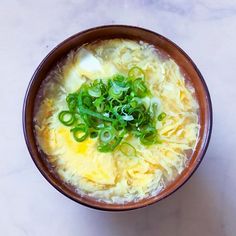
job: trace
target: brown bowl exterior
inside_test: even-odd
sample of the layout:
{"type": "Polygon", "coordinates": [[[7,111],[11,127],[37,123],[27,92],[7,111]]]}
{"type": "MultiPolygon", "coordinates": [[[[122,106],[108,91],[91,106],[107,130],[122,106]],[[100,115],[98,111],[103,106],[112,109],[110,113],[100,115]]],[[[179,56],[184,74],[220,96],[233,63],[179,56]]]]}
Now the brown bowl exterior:
{"type": "Polygon", "coordinates": [[[34,162],[42,174],[55,188],[68,197],[77,202],[90,207],[103,210],[117,211],[134,209],[146,206],[159,201],[173,193],[189,179],[202,160],[207,149],[211,134],[212,126],[212,109],[210,97],[205,81],[196,66],[187,54],[175,44],[166,38],[154,32],[137,27],[120,25],[109,25],[94,28],[81,32],[65,40],[50,52],[41,63],[36,70],[29,84],[25,97],[23,108],[23,127],[26,143],[31,156],[34,162]],[[83,44],[93,42],[97,40],[111,39],[113,38],[125,38],[139,41],[143,41],[153,45],[158,49],[171,57],[179,65],[187,80],[189,80],[194,87],[196,92],[196,96],[200,106],[199,113],[199,122],[201,127],[199,134],[199,141],[191,157],[189,164],[178,178],[157,195],[152,197],[146,198],[136,202],[131,202],[124,204],[110,204],[98,201],[87,196],[82,196],[75,192],[73,188],[62,181],[55,173],[45,160],[45,155],[38,150],[34,134],[33,119],[33,114],[36,95],[42,82],[46,77],[49,71],[71,50],[83,45],[83,44]]]}

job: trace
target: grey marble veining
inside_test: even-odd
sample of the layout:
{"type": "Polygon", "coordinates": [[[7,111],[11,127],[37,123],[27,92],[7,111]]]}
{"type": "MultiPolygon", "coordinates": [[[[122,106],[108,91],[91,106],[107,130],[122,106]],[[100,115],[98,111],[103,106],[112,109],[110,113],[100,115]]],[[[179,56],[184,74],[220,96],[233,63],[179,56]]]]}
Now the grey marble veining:
{"type": "Polygon", "coordinates": [[[123,235],[130,236],[148,235],[179,236],[236,236],[236,230],[236,140],[236,98],[236,71],[236,0],[228,0],[123,0],[117,1],[113,0],[43,0],[39,1],[21,0],[1,0],[0,5],[0,105],[1,109],[0,122],[0,145],[1,149],[0,162],[0,235],[8,236],[39,235],[57,235],[64,236],[81,235],[88,236],[92,235],[115,236],[123,235]],[[214,127],[210,146],[203,162],[188,183],[170,197],[157,204],[138,210],[122,213],[110,213],[92,210],[77,204],[66,198],[51,187],[37,170],[30,158],[24,142],[21,121],[21,113],[24,94],[30,78],[38,64],[49,51],[68,36],[87,28],[105,24],[127,24],[145,27],[164,35],[178,44],[191,56],[201,71],[208,85],[212,98],[214,113],[214,127]]]}

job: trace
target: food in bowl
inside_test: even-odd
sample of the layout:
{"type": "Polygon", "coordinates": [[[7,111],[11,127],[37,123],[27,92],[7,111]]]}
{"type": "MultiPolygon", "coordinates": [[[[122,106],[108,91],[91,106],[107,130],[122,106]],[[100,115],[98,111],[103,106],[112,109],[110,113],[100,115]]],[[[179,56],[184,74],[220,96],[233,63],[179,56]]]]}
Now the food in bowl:
{"type": "Polygon", "coordinates": [[[53,68],[43,83],[37,95],[34,116],[35,133],[39,149],[45,153],[49,162],[63,180],[73,186],[80,194],[84,194],[94,198],[98,201],[119,204],[138,200],[156,195],[177,178],[188,164],[189,159],[198,141],[199,126],[198,113],[198,103],[195,97],[195,92],[190,83],[186,81],[175,61],[160,52],[153,46],[144,42],[125,39],[109,39],[86,44],[68,53],[66,58],[53,68]]]}

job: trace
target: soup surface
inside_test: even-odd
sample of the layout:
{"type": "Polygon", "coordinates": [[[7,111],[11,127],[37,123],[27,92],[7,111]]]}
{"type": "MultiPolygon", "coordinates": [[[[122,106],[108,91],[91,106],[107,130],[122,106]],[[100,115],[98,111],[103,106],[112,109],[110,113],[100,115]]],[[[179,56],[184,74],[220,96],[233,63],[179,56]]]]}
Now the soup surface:
{"type": "Polygon", "coordinates": [[[73,186],[81,194],[86,194],[99,200],[111,203],[123,203],[140,199],[158,194],[162,190],[181,173],[188,163],[188,159],[197,142],[199,128],[198,119],[198,104],[194,95],[194,89],[186,81],[178,66],[171,58],[162,56],[153,46],[143,42],[139,42],[123,39],[114,39],[101,41],[85,45],[69,53],[66,58],[53,69],[42,84],[36,100],[38,105],[34,113],[35,133],[39,148],[47,155],[48,160],[62,179],[73,186]],[[82,93],[87,94],[80,104],[79,100],[82,93]],[[98,83],[103,85],[104,91],[96,87],[98,83]],[[110,105],[105,112],[108,103],[110,105]],[[125,80],[125,87],[122,85],[125,80]]]}

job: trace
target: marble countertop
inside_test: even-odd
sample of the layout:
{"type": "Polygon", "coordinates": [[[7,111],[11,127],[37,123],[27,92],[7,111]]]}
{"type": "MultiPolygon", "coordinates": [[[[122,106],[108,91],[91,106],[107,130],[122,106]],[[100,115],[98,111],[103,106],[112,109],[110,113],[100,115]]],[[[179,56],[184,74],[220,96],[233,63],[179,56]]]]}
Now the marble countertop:
{"type": "Polygon", "coordinates": [[[116,236],[162,235],[167,236],[236,236],[236,230],[236,126],[235,122],[236,110],[236,71],[236,0],[230,0],[127,0],[50,0],[33,1],[27,0],[1,0],[0,9],[0,73],[1,77],[0,90],[0,105],[1,109],[0,122],[0,144],[1,150],[0,163],[0,235],[9,236],[31,236],[52,235],[69,236],[78,235],[89,236],[93,235],[116,236]],[[171,196],[155,205],[138,210],[120,213],[111,213],[93,210],[75,203],[65,197],[48,184],[36,168],[30,157],[25,144],[22,131],[21,116],[23,100],[26,88],[33,73],[39,63],[50,50],[67,37],[87,28],[105,24],[128,24],[148,28],[166,36],[175,42],[187,52],[195,62],[205,78],[211,94],[214,112],[214,124],[211,142],[204,160],[197,171],[185,185],[171,196]]]}

